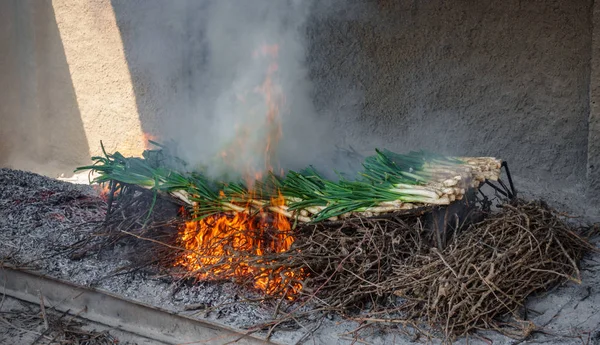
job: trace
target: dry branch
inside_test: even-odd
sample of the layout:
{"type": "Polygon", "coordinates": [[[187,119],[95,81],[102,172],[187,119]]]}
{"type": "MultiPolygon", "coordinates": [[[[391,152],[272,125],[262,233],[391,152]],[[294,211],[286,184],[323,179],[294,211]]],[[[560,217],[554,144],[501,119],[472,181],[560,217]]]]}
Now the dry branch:
{"type": "MultiPolygon", "coordinates": [[[[305,272],[270,292],[273,296],[284,296],[293,284],[301,284],[294,305],[275,301],[277,310],[276,317],[271,326],[299,317],[299,306],[310,304],[321,310],[335,311],[354,320],[375,323],[399,324],[437,331],[448,340],[481,329],[495,329],[512,336],[527,336],[536,328],[520,315],[527,296],[568,281],[580,283],[578,263],[584,254],[595,249],[579,231],[563,221],[563,217],[542,203],[516,200],[480,222],[472,225],[450,238],[446,249],[437,249],[431,242],[431,233],[425,229],[425,214],[417,212],[369,218],[358,218],[300,226],[294,231],[295,241],[290,250],[282,253],[266,252],[260,256],[232,250],[213,265],[201,265],[195,272],[185,271],[175,277],[210,277],[211,272],[224,262],[235,265],[234,270],[249,266],[262,268],[271,273],[270,280],[281,278],[285,272],[305,272]],[[396,295],[405,302],[390,302],[396,295]],[[514,321],[508,322],[499,319],[507,316],[514,321]]],[[[133,222],[117,207],[112,217],[118,217],[123,230],[143,238],[151,235],[144,233],[153,222],[144,228],[141,214],[133,222]]],[[[172,268],[175,258],[187,250],[176,250],[176,243],[166,239],[162,250],[153,249],[154,259],[158,252],[163,263],[172,268]]],[[[253,286],[253,276],[236,276],[236,283],[253,286]]],[[[277,236],[277,230],[259,234],[272,238],[277,236]]],[[[153,240],[152,247],[160,246],[160,241],[153,240]]],[[[140,200],[133,202],[146,210],[140,200]]]]}
{"type": "Polygon", "coordinates": [[[395,267],[388,283],[395,286],[395,294],[407,299],[412,311],[407,318],[421,320],[442,330],[448,338],[484,328],[501,329],[498,317],[508,314],[520,325],[521,336],[526,335],[533,330],[532,325],[522,322],[520,313],[527,296],[533,293],[546,290],[568,280],[578,283],[582,280],[577,264],[583,254],[596,249],[542,203],[518,201],[513,204],[504,204],[502,210],[458,235],[451,245],[441,252],[433,249],[427,255],[419,256],[395,267]]]}

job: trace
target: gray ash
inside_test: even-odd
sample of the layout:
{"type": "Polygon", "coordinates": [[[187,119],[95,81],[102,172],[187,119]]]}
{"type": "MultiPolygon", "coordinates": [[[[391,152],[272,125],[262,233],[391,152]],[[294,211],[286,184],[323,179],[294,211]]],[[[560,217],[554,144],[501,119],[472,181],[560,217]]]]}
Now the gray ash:
{"type": "MultiPolygon", "coordinates": [[[[186,305],[204,303],[213,307],[222,318],[227,312],[217,310],[215,306],[228,304],[224,310],[230,310],[244,292],[232,283],[205,283],[188,285],[168,279],[155,277],[156,271],[151,268],[138,269],[135,259],[138,252],[145,250],[140,242],[124,241],[108,246],[99,238],[104,235],[103,223],[106,213],[106,202],[92,186],[72,184],[51,179],[32,173],[8,169],[0,169],[0,243],[0,261],[8,262],[17,266],[36,268],[51,276],[86,286],[91,286],[117,293],[126,297],[177,310],[183,310],[186,305]]],[[[246,311],[250,314],[244,321],[243,310],[239,306],[236,310],[237,327],[258,319],[260,307],[246,311]]]]}
{"type": "MultiPolygon", "coordinates": [[[[91,286],[120,295],[126,298],[157,306],[172,311],[222,323],[230,327],[245,329],[270,320],[276,300],[272,303],[261,301],[258,292],[249,291],[231,282],[202,282],[193,284],[175,280],[162,274],[152,267],[139,268],[139,252],[147,251],[150,244],[142,241],[120,241],[106,246],[104,222],[106,215],[107,203],[93,187],[54,180],[34,173],[0,168],[0,256],[0,261],[20,267],[34,268],[52,277],[69,281],[84,286],[91,286]]],[[[302,332],[274,335],[274,339],[281,338],[284,343],[302,336],[302,332]]]]}

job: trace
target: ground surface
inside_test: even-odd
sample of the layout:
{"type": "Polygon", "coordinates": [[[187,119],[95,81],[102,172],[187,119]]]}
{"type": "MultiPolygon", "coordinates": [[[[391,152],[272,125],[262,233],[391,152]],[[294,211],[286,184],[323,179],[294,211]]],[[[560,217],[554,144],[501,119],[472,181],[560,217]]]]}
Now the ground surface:
{"type": "MultiPolygon", "coordinates": [[[[53,180],[35,174],[5,169],[0,170],[0,260],[21,266],[35,267],[53,277],[115,293],[126,298],[143,302],[180,313],[243,329],[249,329],[271,319],[276,301],[258,303],[244,302],[242,298],[254,295],[229,283],[207,283],[179,286],[149,270],[135,270],[130,273],[131,257],[137,254],[135,248],[119,245],[88,253],[82,257],[73,257],[73,249],[94,237],[104,216],[104,202],[91,187],[53,180]],[[202,308],[191,311],[184,310],[191,305],[202,305],[202,308]]],[[[542,296],[531,298],[528,304],[530,318],[539,328],[526,342],[530,343],[573,344],[600,344],[600,257],[592,256],[585,260],[582,270],[583,284],[569,283],[542,296]]],[[[369,326],[356,334],[351,333],[361,325],[334,317],[313,314],[305,320],[298,320],[297,324],[290,324],[288,330],[275,332],[272,339],[283,344],[351,344],[357,339],[366,344],[404,344],[412,342],[409,337],[402,335],[398,327],[387,328],[386,332],[369,326]]],[[[490,332],[484,332],[469,339],[469,343],[485,343],[484,339],[490,339],[495,344],[515,344],[521,342],[490,332]]],[[[466,343],[468,339],[459,339],[458,343],[466,343]]],[[[283,310],[293,307],[283,304],[283,310]]]]}

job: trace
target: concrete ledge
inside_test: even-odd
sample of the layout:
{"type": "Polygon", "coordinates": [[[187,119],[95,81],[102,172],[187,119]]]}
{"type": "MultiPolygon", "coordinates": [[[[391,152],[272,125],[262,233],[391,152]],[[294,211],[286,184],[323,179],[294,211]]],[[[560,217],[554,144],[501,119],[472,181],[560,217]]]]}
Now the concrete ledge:
{"type": "Polygon", "coordinates": [[[48,277],[34,272],[19,270],[5,264],[0,266],[0,292],[9,296],[36,304],[40,303],[39,293],[43,295],[46,306],[62,312],[68,311],[83,318],[148,338],[160,341],[169,344],[179,344],[183,343],[219,345],[228,343],[243,344],[275,344],[250,336],[246,336],[233,329],[176,314],[156,307],[129,300],[97,289],[86,288],[67,282],[48,277]]]}

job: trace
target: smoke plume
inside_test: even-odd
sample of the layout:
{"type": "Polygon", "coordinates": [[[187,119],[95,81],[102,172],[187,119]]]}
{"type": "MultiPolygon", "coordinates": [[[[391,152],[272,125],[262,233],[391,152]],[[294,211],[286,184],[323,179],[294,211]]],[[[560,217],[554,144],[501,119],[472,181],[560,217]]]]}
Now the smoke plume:
{"type": "Polygon", "coordinates": [[[180,63],[188,70],[181,73],[188,82],[178,84],[186,90],[174,93],[168,107],[170,112],[165,118],[158,136],[163,140],[173,140],[177,145],[177,153],[195,169],[202,167],[208,169],[209,174],[221,176],[226,173],[244,174],[248,171],[261,172],[269,165],[276,171],[283,169],[301,169],[323,157],[323,147],[332,147],[327,135],[332,126],[317,115],[311,100],[312,87],[307,75],[306,60],[306,25],[314,2],[306,0],[288,1],[257,0],[247,1],[221,0],[204,2],[200,5],[189,5],[176,13],[182,16],[197,18],[179,29],[179,42],[167,44],[186,47],[186,60],[182,63],[178,61],[156,60],[151,73],[171,75],[180,63]]]}

